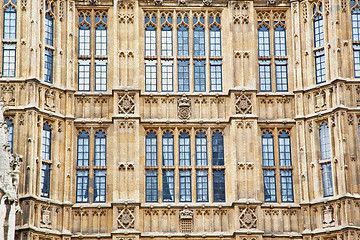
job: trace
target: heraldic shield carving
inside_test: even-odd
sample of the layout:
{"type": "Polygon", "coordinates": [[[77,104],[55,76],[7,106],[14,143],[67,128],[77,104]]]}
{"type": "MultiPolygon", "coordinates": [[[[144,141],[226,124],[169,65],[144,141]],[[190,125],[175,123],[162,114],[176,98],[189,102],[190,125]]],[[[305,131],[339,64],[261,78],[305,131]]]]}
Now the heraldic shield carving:
{"type": "Polygon", "coordinates": [[[178,117],[183,120],[185,120],[190,119],[191,115],[191,100],[184,95],[183,96],[183,97],[179,99],[178,100],[178,117]]]}

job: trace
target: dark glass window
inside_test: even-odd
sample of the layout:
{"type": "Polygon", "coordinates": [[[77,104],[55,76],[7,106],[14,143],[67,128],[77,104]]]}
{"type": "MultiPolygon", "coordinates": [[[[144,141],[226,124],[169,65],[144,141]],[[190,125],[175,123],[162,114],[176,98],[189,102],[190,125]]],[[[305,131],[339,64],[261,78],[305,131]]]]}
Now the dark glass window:
{"type": "Polygon", "coordinates": [[[220,17],[218,14],[214,19],[214,15],[210,15],[209,22],[210,29],[209,33],[210,37],[209,36],[210,50],[210,56],[221,56],[221,29],[220,31],[221,21],[220,17]]]}
{"type": "Polygon", "coordinates": [[[171,25],[172,23],[172,16],[170,15],[166,18],[165,14],[164,13],[161,17],[161,26],[162,24],[161,31],[161,55],[164,56],[172,56],[172,30],[171,26],[168,23],[170,23],[171,25]],[[165,24],[166,20],[168,21],[169,22],[165,24]]]}
{"type": "Polygon", "coordinates": [[[150,92],[156,92],[157,90],[157,68],[156,61],[154,60],[146,60],[145,63],[145,91],[150,92]]]}
{"type": "Polygon", "coordinates": [[[107,89],[107,60],[97,60],[99,59],[95,60],[95,91],[106,91],[107,89]]]}
{"type": "Polygon", "coordinates": [[[150,14],[146,14],[145,19],[145,56],[156,56],[156,17],[154,13],[151,17],[150,14]]]}
{"type": "Polygon", "coordinates": [[[213,135],[212,138],[212,164],[215,165],[224,165],[224,146],[222,133],[217,130],[213,135]]]}
{"type": "Polygon", "coordinates": [[[173,135],[170,131],[166,131],[163,136],[162,141],[162,147],[163,151],[162,152],[163,162],[163,166],[173,166],[174,164],[174,139],[173,135]]]}
{"type": "Polygon", "coordinates": [[[332,158],[331,157],[330,142],[329,129],[328,125],[324,122],[320,125],[319,133],[320,137],[320,145],[321,159],[323,160],[332,158]]]}
{"type": "Polygon", "coordinates": [[[276,185],[275,174],[275,170],[263,170],[264,176],[264,188],[265,202],[276,202],[276,185]]]}
{"type": "MultiPolygon", "coordinates": [[[[284,26],[279,23],[280,22],[275,22],[274,37],[275,56],[286,56],[286,32],[284,26]]],[[[283,21],[282,24],[285,24],[283,21]]]]}
{"type": "Polygon", "coordinates": [[[287,60],[275,60],[275,65],[276,83],[276,90],[279,91],[288,91],[288,86],[287,67],[287,60]]]}
{"type": "Polygon", "coordinates": [[[182,166],[190,166],[191,164],[191,156],[190,137],[188,133],[184,131],[180,134],[179,139],[179,165],[182,166]]]}
{"type": "Polygon", "coordinates": [[[106,144],[107,144],[106,140],[106,136],[104,132],[100,130],[95,135],[95,152],[94,165],[97,166],[106,166],[106,144]]]}
{"type": "Polygon", "coordinates": [[[164,170],[163,173],[163,201],[166,202],[173,202],[174,200],[174,171],[172,170],[164,170]]]}
{"type": "Polygon", "coordinates": [[[107,21],[107,17],[104,13],[100,21],[100,15],[98,14],[96,14],[95,21],[96,25],[95,34],[95,55],[98,56],[106,56],[107,54],[107,29],[106,25],[107,21]]]}
{"type": "Polygon", "coordinates": [[[161,71],[162,79],[162,91],[165,92],[172,92],[173,90],[173,61],[171,60],[163,60],[162,63],[161,67],[162,73],[161,71]]]}
{"type": "Polygon", "coordinates": [[[146,173],[146,202],[157,202],[158,200],[158,186],[157,171],[155,170],[147,170],[146,173]]]}
{"type": "Polygon", "coordinates": [[[3,47],[3,76],[6,77],[13,77],[15,76],[16,60],[16,44],[5,44],[4,42],[3,47]]]}
{"type": "Polygon", "coordinates": [[[319,13],[317,13],[313,21],[314,31],[314,46],[315,48],[319,47],[324,46],[324,35],[323,20],[323,16],[319,13]]]}
{"type": "Polygon", "coordinates": [[[77,179],[76,202],[88,202],[89,200],[88,196],[89,194],[89,171],[87,170],[78,170],[77,173],[77,179]]]}
{"type": "Polygon", "coordinates": [[[79,70],[78,85],[79,83],[78,90],[81,91],[90,91],[90,60],[79,60],[79,70]]]}
{"type": "MultiPolygon", "coordinates": [[[[16,31],[17,13],[15,7],[11,4],[9,4],[4,10],[4,14],[3,31],[3,35],[4,39],[11,40],[15,40],[16,38],[16,31]]],[[[12,3],[16,5],[16,1],[12,1],[12,3]]]]}
{"type": "Polygon", "coordinates": [[[49,12],[45,14],[45,44],[52,46],[53,46],[54,30],[54,22],[53,18],[49,12]]]}
{"type": "Polygon", "coordinates": [[[44,76],[45,74],[45,82],[52,83],[53,81],[53,50],[45,48],[45,61],[44,65],[45,71],[44,76]]]}
{"type": "Polygon", "coordinates": [[[182,21],[182,19],[180,15],[178,15],[177,20],[177,25],[182,24],[178,27],[177,32],[177,46],[178,56],[188,56],[189,54],[189,32],[188,28],[189,20],[187,15],[184,15],[184,17],[182,21]]]}
{"type": "Polygon", "coordinates": [[[324,50],[320,50],[315,52],[315,63],[316,79],[316,83],[318,84],[322,83],[326,81],[326,77],[325,60],[325,54],[324,50]]]}
{"type": "Polygon", "coordinates": [[[191,171],[189,170],[181,170],[179,171],[180,175],[179,177],[180,193],[180,202],[191,202],[192,197],[191,196],[191,171]]]}
{"type": "Polygon", "coordinates": [[[151,130],[146,136],[145,143],[145,155],[146,153],[145,159],[146,163],[144,164],[147,166],[157,166],[157,137],[155,133],[151,130]]]}
{"type": "Polygon", "coordinates": [[[210,63],[210,90],[213,92],[221,92],[222,90],[222,64],[221,60],[211,60],[210,63]]]}
{"type": "MultiPolygon", "coordinates": [[[[270,43],[269,28],[264,24],[258,23],[262,25],[260,25],[258,29],[258,56],[262,57],[266,57],[270,56],[270,43]]],[[[267,21],[266,24],[269,24],[267,21]]]]}
{"type": "Polygon", "coordinates": [[[50,126],[46,121],[43,127],[42,142],[42,159],[51,160],[51,128],[50,126]]]}
{"type": "Polygon", "coordinates": [[[205,166],[208,164],[207,157],[207,138],[205,133],[201,130],[196,134],[195,141],[196,159],[196,165],[199,166],[205,166]]]}
{"type": "Polygon", "coordinates": [[[50,164],[44,163],[42,163],[41,174],[41,197],[44,197],[49,198],[50,188],[50,164]]]}
{"type": "Polygon", "coordinates": [[[178,91],[181,92],[189,92],[190,88],[189,79],[189,60],[179,60],[178,63],[178,91]]]}
{"type": "Polygon", "coordinates": [[[259,77],[260,91],[264,92],[267,91],[271,91],[271,65],[270,67],[271,61],[269,60],[259,60],[259,77]]]}
{"type": "Polygon", "coordinates": [[[359,7],[357,7],[352,10],[351,18],[352,20],[352,35],[353,41],[360,41],[360,11],[359,7]]]}
{"type": "Polygon", "coordinates": [[[105,202],[106,200],[106,170],[95,170],[94,173],[94,202],[105,202]]]}
{"type": "Polygon", "coordinates": [[[84,130],[78,135],[77,146],[77,166],[89,166],[89,137],[88,133],[84,130]]]}
{"type": "Polygon", "coordinates": [[[197,198],[197,202],[208,202],[208,171],[206,170],[197,170],[196,173],[196,180],[197,198]]]}
{"type": "Polygon", "coordinates": [[[322,176],[324,193],[324,197],[333,196],[334,194],[333,190],[332,173],[331,163],[327,163],[322,165],[322,176]]]}
{"type": "Polygon", "coordinates": [[[213,171],[213,190],[214,194],[213,199],[214,202],[225,202],[225,174],[224,170],[220,170],[218,171],[213,171]]]}
{"type": "Polygon", "coordinates": [[[290,166],[292,165],[291,158],[291,149],[290,138],[289,134],[285,131],[282,131],[279,135],[278,141],[279,145],[279,154],[280,166],[290,166]]]}
{"type": "Polygon", "coordinates": [[[275,166],[274,155],[274,147],[273,136],[269,131],[265,131],[267,132],[263,133],[262,140],[262,153],[263,165],[264,167],[275,166]]]}
{"type": "Polygon", "coordinates": [[[13,140],[14,130],[14,126],[13,121],[8,118],[5,118],[5,121],[7,125],[8,135],[7,142],[9,145],[10,149],[10,153],[13,153],[13,140]]]}
{"type": "Polygon", "coordinates": [[[204,92],[206,91],[206,87],[205,68],[205,60],[195,60],[194,63],[194,91],[197,92],[204,92]]]}
{"type": "Polygon", "coordinates": [[[193,21],[194,25],[193,38],[193,44],[194,56],[205,56],[205,30],[204,28],[205,20],[204,16],[200,15],[202,16],[194,16],[193,21]]]}
{"type": "Polygon", "coordinates": [[[292,171],[293,170],[280,170],[281,184],[281,196],[282,202],[292,202],[294,201],[293,190],[292,171]]]}

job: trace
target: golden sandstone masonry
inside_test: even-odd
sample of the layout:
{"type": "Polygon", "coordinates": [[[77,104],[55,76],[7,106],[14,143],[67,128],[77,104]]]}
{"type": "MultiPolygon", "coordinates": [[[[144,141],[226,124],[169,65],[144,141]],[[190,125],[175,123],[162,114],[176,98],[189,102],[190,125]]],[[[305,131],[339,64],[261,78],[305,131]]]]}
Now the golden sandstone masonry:
{"type": "Polygon", "coordinates": [[[198,240],[202,239],[221,240],[356,240],[360,239],[360,145],[359,141],[360,91],[360,8],[358,0],[289,1],[271,0],[237,1],[215,0],[1,0],[0,98],[5,106],[1,123],[8,131],[2,134],[0,193],[0,239],[39,240],[102,239],[125,240],[198,240]],[[13,171],[20,172],[18,186],[9,192],[1,186],[11,186],[10,156],[14,152],[19,164],[13,171]],[[15,207],[17,203],[21,209],[17,211],[15,233],[13,238],[15,207]]]}

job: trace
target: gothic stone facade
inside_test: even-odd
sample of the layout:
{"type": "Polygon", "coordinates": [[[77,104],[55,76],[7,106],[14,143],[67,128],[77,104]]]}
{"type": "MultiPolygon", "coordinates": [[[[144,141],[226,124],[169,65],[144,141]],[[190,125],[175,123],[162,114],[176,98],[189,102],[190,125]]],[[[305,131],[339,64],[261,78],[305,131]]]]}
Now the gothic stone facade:
{"type": "Polygon", "coordinates": [[[19,185],[19,200],[22,213],[17,215],[15,239],[28,240],[50,239],[55,240],[85,239],[162,240],[166,239],[259,240],[284,239],[329,240],[360,240],[360,147],[358,130],[360,95],[358,37],[351,24],[357,22],[358,0],[305,0],[301,1],[271,0],[238,1],[216,0],[4,0],[0,12],[7,20],[1,22],[2,37],[0,93],[6,108],[4,115],[13,125],[12,141],[13,151],[23,156],[19,185]]]}

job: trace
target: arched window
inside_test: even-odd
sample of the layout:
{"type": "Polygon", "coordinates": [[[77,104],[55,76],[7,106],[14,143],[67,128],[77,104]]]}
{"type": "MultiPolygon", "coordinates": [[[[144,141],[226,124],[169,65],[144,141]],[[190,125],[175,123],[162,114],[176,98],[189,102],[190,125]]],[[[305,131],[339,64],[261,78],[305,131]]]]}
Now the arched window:
{"type": "Polygon", "coordinates": [[[196,15],[193,17],[194,29],[193,34],[194,34],[193,38],[193,42],[194,46],[193,45],[194,56],[205,56],[205,28],[204,30],[205,19],[203,15],[196,15]]]}
{"type": "MultiPolygon", "coordinates": [[[[221,22],[220,15],[218,14],[210,14],[209,21],[209,37],[210,53],[210,57],[217,57],[221,56],[221,22]]],[[[210,91],[215,92],[221,92],[222,90],[222,61],[220,60],[210,60],[210,91]]]]}
{"type": "Polygon", "coordinates": [[[3,33],[3,38],[9,40],[15,40],[16,38],[17,13],[16,10],[16,0],[5,0],[4,3],[5,8],[4,11],[3,33]]]}
{"type": "Polygon", "coordinates": [[[90,57],[89,57],[91,53],[90,48],[91,50],[91,32],[90,28],[91,20],[90,14],[85,12],[81,12],[79,16],[79,50],[78,54],[81,58],[79,59],[78,76],[78,90],[81,91],[90,91],[90,57]]]}
{"type": "Polygon", "coordinates": [[[259,22],[258,33],[258,55],[261,57],[266,57],[270,56],[270,43],[269,28],[267,25],[270,23],[266,21],[264,25],[262,22],[259,22]]]}
{"type": "Polygon", "coordinates": [[[89,166],[89,137],[88,133],[84,130],[78,135],[77,146],[77,166],[89,166]]]}
{"type": "Polygon", "coordinates": [[[182,166],[190,166],[191,164],[191,153],[190,142],[190,138],[189,134],[185,131],[184,131],[180,134],[179,139],[179,165],[182,166]]]}
{"type": "Polygon", "coordinates": [[[195,141],[196,159],[196,165],[199,166],[205,166],[208,164],[207,157],[207,141],[206,134],[201,130],[196,134],[195,141]]]}
{"type": "Polygon", "coordinates": [[[321,159],[323,160],[332,158],[331,157],[330,142],[329,129],[328,125],[324,122],[320,125],[319,131],[320,139],[320,147],[321,159]]]}
{"type": "Polygon", "coordinates": [[[217,130],[217,131],[213,133],[212,140],[212,164],[215,165],[224,165],[224,146],[222,133],[217,130]]]}
{"type": "Polygon", "coordinates": [[[49,122],[45,122],[44,127],[43,125],[42,143],[42,159],[49,160],[51,160],[51,126],[47,123],[49,122]]]}
{"type": "Polygon", "coordinates": [[[106,147],[107,142],[106,141],[106,136],[104,131],[103,133],[102,129],[95,134],[95,152],[94,165],[97,166],[106,166],[106,157],[107,151],[106,152],[107,145],[106,147]]]}
{"type": "Polygon", "coordinates": [[[274,148],[273,135],[269,131],[265,131],[267,132],[263,133],[262,140],[262,154],[263,166],[267,167],[271,166],[275,166],[274,155],[274,148]]]}
{"type": "MultiPolygon", "coordinates": [[[[313,11],[314,16],[313,20],[314,36],[314,48],[318,48],[324,46],[324,30],[323,21],[322,8],[322,4],[317,5],[319,6],[314,6],[313,11]]],[[[315,52],[315,68],[316,82],[317,84],[322,83],[326,81],[325,62],[325,53],[323,48],[321,49],[317,49],[315,52]]]]}
{"type": "Polygon", "coordinates": [[[47,11],[45,15],[45,54],[44,75],[44,81],[50,83],[54,82],[53,81],[53,50],[51,47],[55,46],[54,45],[54,40],[53,42],[54,36],[54,21],[53,16],[54,8],[53,4],[48,4],[48,2],[46,2],[46,11],[47,11]]]}
{"type": "Polygon", "coordinates": [[[95,91],[106,91],[107,89],[107,60],[100,57],[101,56],[106,56],[107,54],[107,16],[104,12],[100,17],[100,13],[95,14],[95,72],[95,91]]]}
{"type": "Polygon", "coordinates": [[[50,45],[48,46],[53,46],[54,30],[54,21],[52,16],[48,11],[45,16],[45,44],[50,45]]]}
{"type": "Polygon", "coordinates": [[[188,56],[189,54],[189,31],[188,27],[189,21],[187,14],[184,15],[183,20],[182,18],[180,14],[179,14],[177,18],[177,26],[178,24],[177,33],[177,46],[178,56],[188,56]]]}
{"type": "Polygon", "coordinates": [[[7,140],[8,143],[10,147],[10,153],[13,153],[13,140],[14,130],[14,126],[13,121],[9,118],[5,118],[5,121],[7,125],[8,135],[9,133],[7,140]]]}
{"type": "Polygon", "coordinates": [[[170,131],[166,131],[163,136],[162,139],[162,153],[163,163],[162,161],[163,166],[173,166],[174,164],[174,139],[173,135],[170,131]]]}
{"type": "Polygon", "coordinates": [[[155,133],[151,130],[146,136],[145,143],[145,165],[148,166],[157,166],[157,137],[155,133]]]}
{"type": "Polygon", "coordinates": [[[280,166],[290,166],[292,165],[291,158],[291,147],[290,138],[289,134],[285,131],[282,131],[279,135],[278,144],[279,142],[279,154],[280,166]]]}
{"type": "Polygon", "coordinates": [[[156,16],[157,15],[148,13],[148,14],[145,15],[145,56],[156,56],[156,16]]]}
{"type": "Polygon", "coordinates": [[[358,43],[360,40],[360,8],[358,4],[356,4],[355,0],[351,0],[351,13],[352,31],[353,47],[354,65],[355,77],[358,78],[360,77],[360,44],[358,43]]]}

